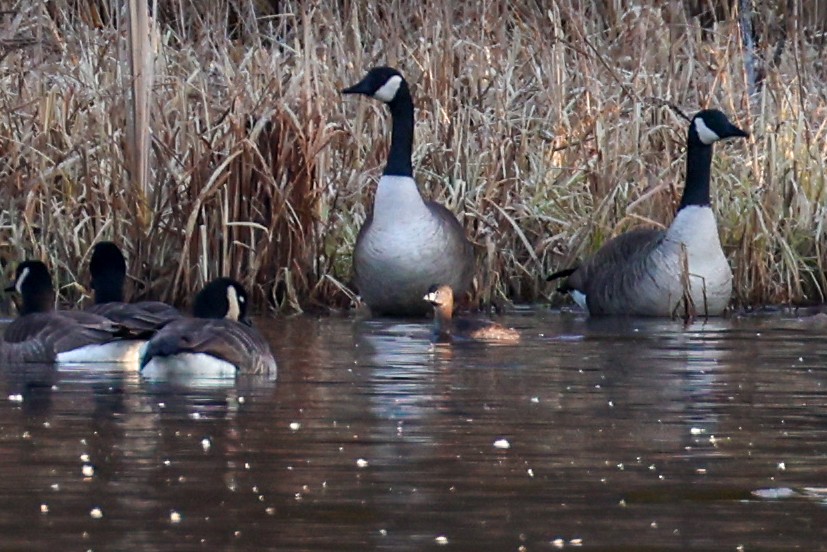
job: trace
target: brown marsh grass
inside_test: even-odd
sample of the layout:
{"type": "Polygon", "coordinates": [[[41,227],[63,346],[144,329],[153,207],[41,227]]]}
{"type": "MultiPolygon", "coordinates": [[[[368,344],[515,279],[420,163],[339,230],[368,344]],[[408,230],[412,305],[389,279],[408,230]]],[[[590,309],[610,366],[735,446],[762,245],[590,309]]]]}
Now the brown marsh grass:
{"type": "Polygon", "coordinates": [[[206,3],[160,0],[143,47],[150,46],[146,178],[133,157],[136,135],[129,56],[130,33],[118,1],[60,0],[44,3],[4,1],[0,18],[0,250],[7,275],[17,261],[31,256],[49,262],[67,302],[82,299],[91,244],[112,238],[126,249],[135,296],[182,302],[207,279],[220,275],[234,276],[254,291],[257,301],[283,311],[352,304],[349,284],[354,237],[369,208],[389,140],[390,118],[378,101],[344,100],[338,91],[378,63],[399,67],[411,83],[417,108],[415,167],[422,193],[454,209],[477,247],[479,300],[546,301],[554,292],[543,276],[592,253],[608,238],[636,224],[668,225],[681,195],[686,123],[668,103],[690,114],[704,107],[719,107],[753,137],[716,148],[713,199],[724,246],[735,274],[735,299],[739,305],[823,301],[825,289],[827,113],[826,2],[769,2],[748,20],[738,13],[739,2],[696,2],[698,10],[676,1],[657,4],[624,0],[561,0],[553,2],[313,2],[224,0],[206,3]],[[750,22],[754,48],[743,34],[750,22]]]}

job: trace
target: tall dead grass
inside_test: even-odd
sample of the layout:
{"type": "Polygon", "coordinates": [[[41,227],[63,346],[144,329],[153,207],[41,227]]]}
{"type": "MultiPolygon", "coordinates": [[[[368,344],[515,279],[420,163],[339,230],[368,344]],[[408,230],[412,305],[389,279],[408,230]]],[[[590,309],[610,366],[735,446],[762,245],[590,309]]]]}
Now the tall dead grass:
{"type": "Polygon", "coordinates": [[[131,111],[124,16],[111,1],[58,0],[48,3],[14,2],[0,17],[0,255],[8,262],[34,256],[50,262],[68,302],[81,298],[91,244],[113,238],[127,250],[135,295],[182,302],[206,279],[222,274],[238,278],[277,310],[349,305],[350,252],[370,204],[389,141],[389,117],[378,101],[344,102],[337,91],[377,63],[401,68],[412,85],[417,108],[415,165],[422,192],[455,210],[477,246],[479,299],[541,300],[552,292],[543,275],[593,252],[604,240],[634,224],[669,224],[681,193],[685,122],[664,104],[673,103],[689,113],[708,106],[720,107],[754,137],[717,148],[713,192],[722,241],[735,272],[736,300],[742,304],[822,300],[825,290],[827,111],[824,22],[827,2],[766,4],[751,17],[755,51],[745,52],[738,3],[699,2],[695,10],[673,1],[656,7],[628,0],[564,0],[526,4],[496,0],[423,3],[398,0],[385,3],[224,0],[207,3],[161,0],[155,15],[149,118],[147,189],[135,188],[130,168],[127,125],[131,111]]]}

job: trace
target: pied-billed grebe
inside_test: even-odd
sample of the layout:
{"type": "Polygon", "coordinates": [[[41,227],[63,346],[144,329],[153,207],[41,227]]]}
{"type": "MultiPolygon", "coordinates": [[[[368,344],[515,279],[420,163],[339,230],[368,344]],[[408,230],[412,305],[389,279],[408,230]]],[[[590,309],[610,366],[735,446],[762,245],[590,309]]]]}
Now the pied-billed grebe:
{"type": "Polygon", "coordinates": [[[94,292],[94,303],[85,310],[98,314],[125,326],[134,332],[143,332],[145,336],[149,337],[166,324],[183,316],[175,307],[159,301],[144,301],[133,303],[124,303],[123,290],[126,274],[126,261],[119,247],[112,242],[98,242],[94,247],[89,264],[91,279],[91,286],[94,292]]]}
{"type": "Polygon", "coordinates": [[[695,115],[688,126],[685,186],[679,209],[669,228],[665,230],[651,228],[635,229],[611,239],[590,259],[577,268],[559,271],[548,278],[567,277],[558,289],[568,293],[593,315],[690,316],[716,316],[722,314],[729,302],[732,289],[732,272],[721,247],[715,217],[710,206],[710,175],[714,141],[733,137],[748,137],[747,133],[733,125],[723,113],[717,110],[704,110],[695,115]]]}
{"type": "Polygon", "coordinates": [[[240,283],[229,278],[216,278],[209,283],[196,295],[193,305],[193,318],[184,318],[170,322],[156,333],[148,342],[141,359],[141,373],[162,373],[196,374],[217,378],[233,377],[239,373],[252,374],[263,374],[275,379],[277,366],[268,344],[258,331],[251,327],[247,318],[248,295],[240,283]]]}
{"type": "Polygon", "coordinates": [[[2,355],[7,361],[32,362],[134,362],[142,341],[135,340],[128,330],[121,325],[96,314],[80,311],[55,310],[55,293],[50,274],[45,264],[39,261],[28,260],[18,264],[14,284],[5,290],[9,292],[16,291],[21,297],[19,316],[6,329],[3,335],[2,355]]]}
{"type": "Polygon", "coordinates": [[[397,70],[387,67],[375,67],[359,83],[343,90],[343,94],[360,94],[380,100],[389,106],[392,117],[392,138],[386,166],[377,188],[372,212],[365,221],[357,237],[354,253],[354,280],[360,295],[375,315],[403,316],[424,316],[429,308],[421,299],[422,291],[434,281],[446,283],[459,295],[469,291],[475,270],[473,248],[456,216],[441,204],[423,200],[413,176],[412,155],[414,128],[414,107],[408,84],[397,70]]]}
{"type": "Polygon", "coordinates": [[[432,305],[434,310],[434,338],[439,341],[449,341],[454,338],[487,341],[503,341],[510,342],[519,341],[520,335],[517,331],[511,328],[506,328],[492,321],[460,318],[453,318],[454,299],[451,287],[447,285],[435,285],[431,286],[423,299],[432,305]]]}

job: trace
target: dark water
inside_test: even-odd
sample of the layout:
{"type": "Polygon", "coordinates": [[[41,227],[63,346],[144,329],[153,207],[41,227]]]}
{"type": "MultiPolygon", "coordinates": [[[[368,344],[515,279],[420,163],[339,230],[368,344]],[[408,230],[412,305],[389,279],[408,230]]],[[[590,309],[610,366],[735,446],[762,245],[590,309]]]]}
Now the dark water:
{"type": "Polygon", "coordinates": [[[2,550],[624,550],[827,550],[827,326],[790,319],[734,319],[684,325],[669,321],[599,321],[538,309],[520,311],[501,320],[524,332],[520,346],[430,345],[427,325],[404,322],[302,317],[258,323],[267,330],[280,364],[279,382],[245,378],[230,386],[207,382],[148,382],[115,366],[3,367],[0,400],[0,544],[2,550]]]}

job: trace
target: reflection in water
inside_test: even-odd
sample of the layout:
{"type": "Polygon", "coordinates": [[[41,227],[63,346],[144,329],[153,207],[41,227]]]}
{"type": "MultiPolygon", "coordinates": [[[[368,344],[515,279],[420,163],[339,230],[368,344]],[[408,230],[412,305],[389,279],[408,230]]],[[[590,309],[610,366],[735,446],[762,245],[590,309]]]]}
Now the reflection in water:
{"type": "Polygon", "coordinates": [[[827,450],[823,380],[827,346],[821,325],[774,317],[748,317],[684,325],[668,321],[591,319],[573,314],[521,309],[501,321],[522,331],[520,345],[430,344],[430,325],[407,321],[299,317],[257,322],[269,337],[280,364],[279,382],[249,377],[230,382],[151,380],[117,366],[2,366],[0,400],[0,520],[4,549],[221,550],[419,550],[441,547],[465,550],[550,550],[580,538],[584,548],[640,550],[735,549],[810,549],[825,520],[823,460],[827,450]]]}

